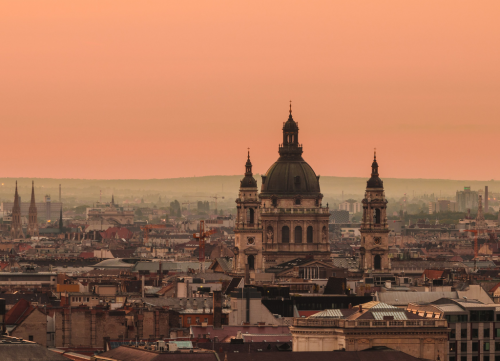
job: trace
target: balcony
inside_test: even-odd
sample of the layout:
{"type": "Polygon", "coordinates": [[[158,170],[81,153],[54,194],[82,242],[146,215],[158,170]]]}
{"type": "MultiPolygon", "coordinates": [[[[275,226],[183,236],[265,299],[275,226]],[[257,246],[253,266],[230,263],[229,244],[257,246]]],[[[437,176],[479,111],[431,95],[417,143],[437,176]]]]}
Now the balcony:
{"type": "Polygon", "coordinates": [[[321,207],[322,208],[262,208],[261,210],[261,214],[306,214],[304,215],[313,214],[329,214],[329,210],[330,209],[321,207]]]}
{"type": "Polygon", "coordinates": [[[295,318],[293,322],[293,327],[313,327],[336,328],[384,328],[407,327],[447,327],[447,321],[442,319],[428,320],[355,320],[333,319],[303,319],[295,318]]]}

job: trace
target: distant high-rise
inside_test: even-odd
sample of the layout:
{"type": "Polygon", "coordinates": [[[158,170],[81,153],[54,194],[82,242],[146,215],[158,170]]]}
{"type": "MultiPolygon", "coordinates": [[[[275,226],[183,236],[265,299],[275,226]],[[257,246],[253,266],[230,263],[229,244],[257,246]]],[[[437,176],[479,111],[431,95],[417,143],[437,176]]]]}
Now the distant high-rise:
{"type": "Polygon", "coordinates": [[[17,185],[17,180],[16,182],[15,195],[14,200],[14,204],[12,210],[11,233],[12,240],[13,239],[24,238],[24,235],[22,231],[21,216],[20,202],[19,199],[17,185]]]}
{"type": "Polygon", "coordinates": [[[34,182],[32,182],[32,188],[31,201],[29,209],[29,213],[28,228],[27,232],[29,236],[39,236],[39,229],[37,219],[37,209],[35,199],[34,186],[34,182]]]}
{"type": "Polygon", "coordinates": [[[459,212],[465,212],[469,209],[473,209],[473,210],[477,209],[478,205],[478,192],[474,191],[471,191],[470,187],[464,187],[464,191],[456,191],[456,205],[459,212]]]}

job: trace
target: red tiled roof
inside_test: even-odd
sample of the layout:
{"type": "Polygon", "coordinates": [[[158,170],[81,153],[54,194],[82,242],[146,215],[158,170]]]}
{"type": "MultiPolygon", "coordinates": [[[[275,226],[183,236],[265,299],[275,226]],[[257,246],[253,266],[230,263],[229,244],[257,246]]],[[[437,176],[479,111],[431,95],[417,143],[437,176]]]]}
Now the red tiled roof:
{"type": "Polygon", "coordinates": [[[94,253],[92,252],[81,252],[78,257],[81,258],[85,259],[94,258],[94,253]]]}
{"type": "Polygon", "coordinates": [[[20,299],[5,315],[5,324],[12,325],[17,325],[21,323],[36,308],[31,306],[29,302],[24,299],[20,299]]]}
{"type": "Polygon", "coordinates": [[[442,277],[444,271],[442,270],[433,270],[425,269],[423,275],[430,279],[438,279],[442,277]]]}

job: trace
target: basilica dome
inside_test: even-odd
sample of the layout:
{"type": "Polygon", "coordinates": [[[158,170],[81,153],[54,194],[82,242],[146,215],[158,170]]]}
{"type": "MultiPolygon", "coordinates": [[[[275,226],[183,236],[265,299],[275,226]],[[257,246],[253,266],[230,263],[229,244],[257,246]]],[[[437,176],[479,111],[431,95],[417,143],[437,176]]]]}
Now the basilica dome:
{"type": "Polygon", "coordinates": [[[262,179],[261,195],[288,194],[317,195],[320,191],[319,178],[311,167],[302,157],[302,147],[298,142],[298,124],[293,120],[291,110],[289,117],[283,126],[283,142],[279,147],[279,151],[280,157],[268,170],[262,179]]]}

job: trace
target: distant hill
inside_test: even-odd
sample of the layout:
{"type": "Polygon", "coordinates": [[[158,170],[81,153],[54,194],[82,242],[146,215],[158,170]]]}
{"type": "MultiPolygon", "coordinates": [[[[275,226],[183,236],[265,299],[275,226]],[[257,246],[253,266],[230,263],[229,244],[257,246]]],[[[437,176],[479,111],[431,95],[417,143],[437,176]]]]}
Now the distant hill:
{"type": "MultiPolygon", "coordinates": [[[[23,201],[28,201],[31,189],[31,181],[34,180],[37,198],[49,193],[54,201],[58,199],[58,186],[62,185],[63,201],[67,204],[77,204],[98,202],[101,190],[103,201],[108,201],[113,193],[117,202],[125,200],[139,202],[142,198],[146,202],[157,202],[162,196],[162,202],[166,202],[175,199],[187,201],[210,200],[209,196],[219,195],[219,207],[233,207],[242,174],[232,176],[214,176],[140,180],[134,179],[112,180],[60,179],[41,178],[37,179],[17,178],[20,195],[23,201]]],[[[489,186],[490,192],[500,192],[500,181],[473,181],[434,179],[409,179],[383,178],[387,197],[401,198],[405,192],[410,198],[414,195],[429,194],[433,193],[437,196],[450,197],[454,196],[457,190],[463,190],[464,186],[470,186],[473,190],[484,189],[485,184],[489,186]]],[[[345,198],[359,198],[363,195],[366,184],[367,178],[341,177],[324,176],[320,178],[321,191],[325,196],[325,201],[340,200],[343,191],[345,198]]],[[[1,185],[0,192],[1,201],[13,199],[16,178],[0,178],[1,185]]],[[[261,176],[255,175],[257,180],[260,188],[261,176]]]]}

